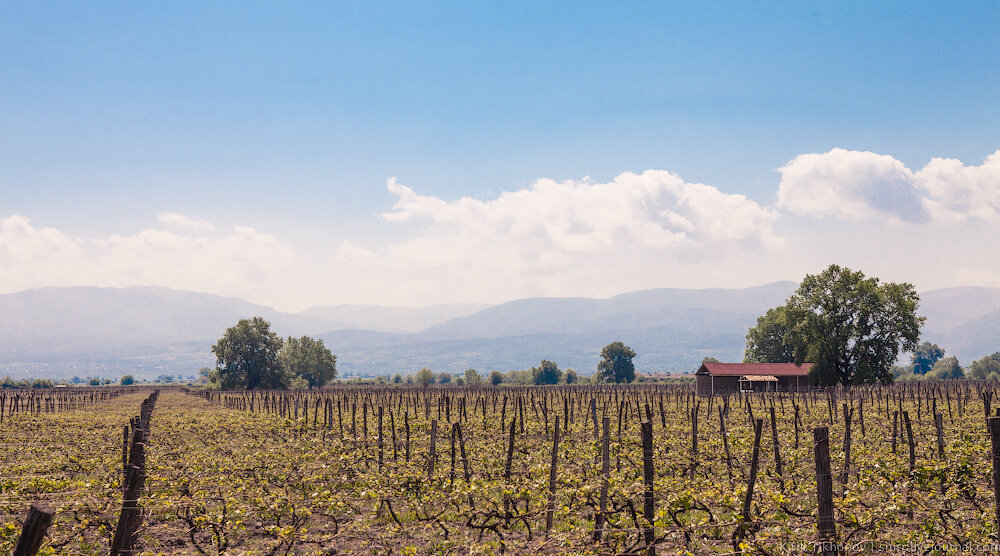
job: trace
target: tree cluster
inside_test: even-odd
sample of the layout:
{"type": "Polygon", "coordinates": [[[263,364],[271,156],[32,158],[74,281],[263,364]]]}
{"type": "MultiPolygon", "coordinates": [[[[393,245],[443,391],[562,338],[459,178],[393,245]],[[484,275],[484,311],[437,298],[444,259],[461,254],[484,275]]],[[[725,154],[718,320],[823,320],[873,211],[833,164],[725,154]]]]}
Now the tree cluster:
{"type": "Polygon", "coordinates": [[[893,369],[893,374],[897,380],[944,379],[956,379],[989,380],[1000,381],[1000,352],[985,356],[973,362],[967,367],[963,368],[956,357],[943,357],[944,350],[940,350],[941,357],[935,360],[930,370],[923,374],[917,372],[919,368],[914,364],[905,367],[896,365],[893,369]]]}
{"type": "Polygon", "coordinates": [[[304,336],[300,338],[289,337],[286,342],[270,329],[270,323],[259,316],[251,319],[242,319],[234,326],[229,328],[212,348],[217,360],[215,369],[207,378],[221,389],[270,389],[320,387],[336,377],[336,357],[324,346],[323,341],[304,336]]]}
{"type": "MultiPolygon", "coordinates": [[[[267,389],[320,387],[337,377],[336,357],[318,340],[306,336],[284,340],[270,330],[270,323],[260,317],[242,319],[234,326],[229,328],[212,348],[217,360],[215,369],[203,368],[199,371],[202,381],[213,387],[224,389],[267,389]]],[[[376,377],[375,382],[426,387],[435,384],[476,385],[487,384],[495,386],[505,383],[528,385],[578,384],[580,377],[574,369],[561,370],[554,361],[543,359],[538,366],[504,373],[494,370],[484,377],[475,369],[468,369],[461,374],[437,373],[425,367],[413,374],[376,377]]],[[[591,381],[617,383],[634,381],[636,377],[632,360],[636,355],[635,351],[619,341],[605,346],[601,353],[601,359],[591,381]]]]}

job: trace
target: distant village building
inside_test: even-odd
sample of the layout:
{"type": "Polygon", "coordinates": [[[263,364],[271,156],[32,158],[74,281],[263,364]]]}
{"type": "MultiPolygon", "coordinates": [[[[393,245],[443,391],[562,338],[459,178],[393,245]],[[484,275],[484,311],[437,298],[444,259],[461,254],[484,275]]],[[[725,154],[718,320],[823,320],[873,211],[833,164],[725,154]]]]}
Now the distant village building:
{"type": "Polygon", "coordinates": [[[812,387],[812,382],[808,374],[811,363],[796,365],[792,363],[717,363],[705,362],[696,373],[696,387],[698,395],[709,395],[715,393],[729,393],[743,391],[763,392],[772,391],[793,391],[812,387]]]}

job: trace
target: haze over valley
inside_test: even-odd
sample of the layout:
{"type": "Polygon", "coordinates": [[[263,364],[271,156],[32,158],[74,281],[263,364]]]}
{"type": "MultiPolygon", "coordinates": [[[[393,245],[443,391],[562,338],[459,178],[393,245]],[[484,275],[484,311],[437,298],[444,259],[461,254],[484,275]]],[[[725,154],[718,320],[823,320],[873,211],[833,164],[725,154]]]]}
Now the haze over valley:
{"type": "MultiPolygon", "coordinates": [[[[587,375],[594,371],[602,346],[619,339],[637,350],[636,365],[640,372],[692,372],[706,355],[725,361],[741,361],[747,329],[769,308],[782,304],[795,288],[795,282],[778,282],[747,289],[653,289],[604,298],[526,298],[497,305],[456,304],[419,307],[340,306],[311,308],[297,313],[287,313],[233,298],[154,287],[100,288],[84,287],[50,288],[0,295],[0,373],[18,377],[117,376],[128,373],[151,378],[166,373],[195,374],[200,367],[215,365],[209,348],[236,320],[259,315],[272,323],[272,330],[284,337],[308,335],[322,339],[337,356],[340,376],[367,376],[413,372],[423,367],[457,373],[469,368],[504,371],[532,367],[544,358],[587,375]]],[[[922,338],[937,343],[964,363],[1000,350],[1000,288],[964,287],[922,292],[920,313],[928,318],[922,338]]]]}

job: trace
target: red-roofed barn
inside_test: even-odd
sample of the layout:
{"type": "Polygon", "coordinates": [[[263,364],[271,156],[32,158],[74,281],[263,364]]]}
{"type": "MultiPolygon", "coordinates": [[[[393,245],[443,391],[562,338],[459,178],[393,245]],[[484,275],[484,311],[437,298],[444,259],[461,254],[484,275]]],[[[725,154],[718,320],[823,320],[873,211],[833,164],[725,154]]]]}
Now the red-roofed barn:
{"type": "Polygon", "coordinates": [[[813,385],[808,373],[811,363],[796,365],[792,363],[715,363],[707,362],[702,364],[696,374],[697,393],[701,395],[742,391],[791,391],[808,388],[813,385]]]}

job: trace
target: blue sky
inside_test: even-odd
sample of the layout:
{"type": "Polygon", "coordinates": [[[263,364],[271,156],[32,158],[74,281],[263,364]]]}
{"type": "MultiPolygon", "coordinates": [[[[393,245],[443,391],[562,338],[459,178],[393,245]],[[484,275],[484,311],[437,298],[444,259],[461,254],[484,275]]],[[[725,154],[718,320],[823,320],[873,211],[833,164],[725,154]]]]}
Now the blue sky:
{"type": "Polygon", "coordinates": [[[446,301],[499,301],[528,295],[607,295],[644,287],[745,286],[775,279],[795,279],[835,261],[926,288],[966,284],[1000,286],[1000,262],[975,238],[998,231],[998,166],[983,164],[1000,146],[1000,5],[995,3],[857,2],[722,3],[446,3],[0,3],[0,282],[0,293],[49,285],[162,285],[238,296],[287,309],[347,302],[418,305],[446,301]],[[941,269],[916,264],[920,245],[942,251],[941,269]],[[666,172],[687,184],[704,184],[723,197],[712,200],[649,170],[666,172]],[[932,159],[958,159],[962,168],[927,168],[932,159]],[[705,230],[731,220],[738,233],[705,230]],[[539,190],[539,179],[574,185],[539,190]],[[646,175],[644,187],[619,175],[646,175]],[[688,214],[701,201],[713,207],[688,214]]]}

